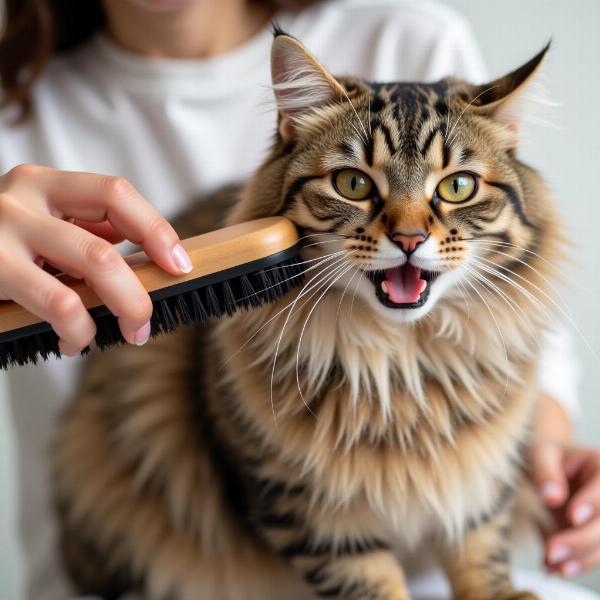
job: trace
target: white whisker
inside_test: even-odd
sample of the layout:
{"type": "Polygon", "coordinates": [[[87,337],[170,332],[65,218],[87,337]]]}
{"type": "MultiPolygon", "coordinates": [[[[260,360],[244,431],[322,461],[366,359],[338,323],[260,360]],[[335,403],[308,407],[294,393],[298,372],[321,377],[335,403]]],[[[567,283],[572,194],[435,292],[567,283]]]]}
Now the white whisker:
{"type": "MultiPolygon", "coordinates": [[[[341,250],[325,254],[320,256],[295,263],[296,266],[305,264],[321,260],[327,257],[333,257],[341,254],[347,251],[344,250],[341,250]]],[[[288,265],[281,265],[262,270],[265,272],[267,272],[279,269],[288,268],[288,265]]],[[[302,272],[304,273],[308,272],[309,268],[302,272]]]]}
{"type": "Polygon", "coordinates": [[[337,324],[338,319],[342,303],[343,300],[346,292],[351,282],[361,269],[360,266],[357,266],[355,271],[352,276],[347,282],[340,299],[336,313],[336,318],[335,323],[337,324]]]}
{"type": "MultiPolygon", "coordinates": [[[[536,257],[537,258],[549,265],[555,270],[562,274],[560,270],[557,269],[556,265],[544,257],[528,249],[518,245],[512,243],[506,242],[501,242],[489,240],[485,240],[469,238],[469,239],[460,240],[483,245],[491,245],[507,247],[511,247],[519,250],[536,257]]],[[[510,255],[507,255],[511,258],[514,258],[510,255]]]]}
{"type": "Polygon", "coordinates": [[[340,243],[340,240],[323,240],[325,241],[310,242],[312,243],[303,245],[303,248],[305,248],[321,244],[334,243],[340,243]]]}
{"type": "MultiPolygon", "coordinates": [[[[260,331],[290,307],[297,299],[297,298],[293,300],[280,310],[263,324],[231,355],[223,362],[220,368],[225,367],[229,362],[232,359],[252,341],[260,331]]],[[[306,289],[309,285],[321,272],[314,276],[303,286],[298,295],[302,296],[309,292],[312,288],[306,289]]],[[[324,268],[326,269],[332,265],[331,261],[335,258],[335,256],[324,259],[318,264],[310,268],[317,268],[321,264],[329,262],[329,264],[324,268]]]]}
{"type": "Polygon", "coordinates": [[[542,303],[540,299],[534,296],[531,292],[507,275],[496,269],[479,261],[477,261],[479,268],[504,281],[519,291],[535,306],[540,308],[549,319],[556,320],[556,316],[542,303]]]}
{"type": "Polygon", "coordinates": [[[505,382],[505,386],[502,398],[500,403],[501,405],[504,398],[508,391],[508,379],[509,365],[508,354],[506,346],[503,335],[496,318],[488,304],[483,296],[469,280],[465,278],[465,281],[475,292],[480,298],[486,307],[491,316],[497,330],[499,334],[500,339],[503,349],[505,357],[505,371],[506,375],[505,382]]]}
{"type": "MultiPolygon", "coordinates": [[[[523,265],[531,270],[535,273],[546,283],[547,283],[552,290],[563,304],[565,309],[570,311],[568,304],[562,296],[556,286],[537,269],[525,261],[519,258],[504,252],[487,247],[487,251],[507,257],[523,265]]],[[[503,267],[483,257],[478,257],[482,260],[498,267],[503,267]]]]}
{"type": "Polygon", "coordinates": [[[357,119],[360,124],[365,136],[364,140],[366,144],[368,140],[368,135],[365,127],[354,105],[350,99],[345,89],[342,88],[345,96],[348,101],[350,104],[355,115],[356,115],[357,119]]]}
{"type": "Polygon", "coordinates": [[[296,381],[299,394],[304,404],[313,415],[312,411],[306,401],[301,388],[299,373],[299,364],[301,344],[306,327],[311,316],[318,304],[333,285],[348,272],[354,268],[353,264],[344,266],[346,267],[335,276],[312,306],[303,324],[299,338],[296,355],[296,381]]]}
{"type": "Polygon", "coordinates": [[[456,121],[453,127],[445,137],[445,141],[448,141],[448,139],[452,134],[462,117],[468,108],[480,97],[484,94],[499,86],[495,85],[481,92],[467,104],[462,111],[456,121]]]}
{"type": "MultiPolygon", "coordinates": [[[[289,281],[303,276],[307,273],[318,267],[321,263],[312,266],[295,275],[288,277],[283,280],[254,292],[242,298],[236,299],[236,302],[240,302],[269,290],[280,286],[280,285],[289,281]]],[[[316,260],[332,259],[347,252],[344,249],[336,252],[319,257],[316,260]]],[[[274,270],[289,267],[286,265],[275,267],[268,270],[274,270]]]]}
{"type": "Polygon", "coordinates": [[[467,270],[474,276],[493,291],[496,292],[528,330],[535,341],[539,346],[539,339],[531,323],[531,321],[526,315],[522,308],[499,287],[481,273],[477,272],[477,270],[467,266],[467,270]]]}
{"type": "Polygon", "coordinates": [[[459,287],[462,296],[465,302],[465,304],[467,308],[467,320],[470,320],[470,305],[468,301],[467,296],[469,296],[463,282],[459,280],[457,283],[459,284],[460,288],[459,287]]]}
{"type": "Polygon", "coordinates": [[[355,286],[353,295],[350,308],[349,315],[349,319],[351,320],[352,318],[353,308],[357,290],[362,278],[364,277],[364,273],[361,269],[360,273],[360,277],[359,277],[355,286]]]}
{"type": "Polygon", "coordinates": [[[347,123],[352,127],[359,138],[360,139],[366,144],[367,142],[363,135],[349,118],[345,117],[344,117],[347,123]]]}
{"type": "MultiPolygon", "coordinates": [[[[542,289],[514,271],[500,265],[495,265],[527,283],[549,301],[549,302],[571,326],[572,326],[594,358],[598,361],[600,360],[596,352],[581,331],[572,316],[565,311],[553,298],[542,289]]],[[[545,313],[549,315],[555,321],[556,317],[541,303],[542,302],[522,286],[496,269],[489,267],[485,267],[492,271],[498,277],[502,279],[520,291],[536,304],[543,307],[545,313]]]]}
{"type": "MultiPolygon", "coordinates": [[[[284,322],[279,336],[277,341],[271,372],[270,399],[274,417],[274,421],[276,422],[276,416],[273,397],[273,387],[275,371],[278,353],[280,348],[282,339],[288,322],[298,301],[301,297],[300,294],[293,302],[284,322]]],[[[333,266],[334,268],[332,272],[336,272],[339,267],[339,263],[346,260],[346,256],[343,256],[336,260],[331,264],[327,265],[324,269],[328,269],[333,266]]],[[[330,271],[327,276],[328,277],[332,276],[330,271]]],[[[321,278],[321,283],[324,281],[321,278]]]]}

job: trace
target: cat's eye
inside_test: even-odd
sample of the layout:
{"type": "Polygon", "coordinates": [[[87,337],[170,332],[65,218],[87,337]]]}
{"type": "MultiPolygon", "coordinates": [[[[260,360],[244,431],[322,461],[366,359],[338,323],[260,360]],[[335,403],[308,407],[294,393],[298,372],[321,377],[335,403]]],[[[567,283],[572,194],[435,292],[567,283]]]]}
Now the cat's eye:
{"type": "Polygon", "coordinates": [[[343,169],[333,174],[333,183],[335,188],[338,193],[348,199],[356,201],[366,200],[372,196],[374,185],[371,179],[364,173],[356,169],[343,169]]]}
{"type": "Polygon", "coordinates": [[[437,195],[443,200],[456,203],[468,200],[475,194],[477,186],[476,178],[472,174],[465,172],[458,172],[443,179],[439,184],[437,188],[437,195]]]}

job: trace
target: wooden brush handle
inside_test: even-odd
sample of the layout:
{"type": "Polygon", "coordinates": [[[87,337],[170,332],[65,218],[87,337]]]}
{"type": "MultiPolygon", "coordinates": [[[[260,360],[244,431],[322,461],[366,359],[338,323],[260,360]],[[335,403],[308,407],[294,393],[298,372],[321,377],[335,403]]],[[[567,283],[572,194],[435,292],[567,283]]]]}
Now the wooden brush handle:
{"type": "MultiPolygon", "coordinates": [[[[190,273],[174,276],[161,269],[143,252],[137,252],[125,258],[145,288],[149,292],[215,273],[275,254],[294,246],[298,241],[297,231],[293,223],[284,217],[269,217],[235,225],[201,235],[186,239],[181,242],[191,259],[194,268],[190,273]]],[[[41,322],[43,320],[12,301],[0,301],[0,333],[41,322]]],[[[64,274],[55,276],[78,293],[87,309],[105,304],[82,280],[75,279],[64,274]]]]}

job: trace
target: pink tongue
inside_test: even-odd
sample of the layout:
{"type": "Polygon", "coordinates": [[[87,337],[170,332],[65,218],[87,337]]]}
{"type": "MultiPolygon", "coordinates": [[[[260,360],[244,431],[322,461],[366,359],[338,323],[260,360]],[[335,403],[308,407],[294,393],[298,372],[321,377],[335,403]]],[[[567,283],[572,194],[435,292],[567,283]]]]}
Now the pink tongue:
{"type": "Polygon", "coordinates": [[[421,273],[421,269],[408,264],[406,264],[401,267],[396,267],[388,270],[386,274],[386,279],[385,281],[388,293],[389,299],[393,302],[398,304],[413,303],[417,301],[426,284],[426,282],[420,278],[421,273]]]}

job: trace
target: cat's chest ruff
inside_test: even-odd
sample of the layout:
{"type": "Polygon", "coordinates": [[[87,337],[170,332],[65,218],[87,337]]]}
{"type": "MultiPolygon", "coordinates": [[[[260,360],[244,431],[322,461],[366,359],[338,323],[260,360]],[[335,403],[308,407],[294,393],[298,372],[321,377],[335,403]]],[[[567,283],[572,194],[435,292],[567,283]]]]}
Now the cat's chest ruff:
{"type": "MultiPolygon", "coordinates": [[[[331,518],[356,504],[375,519],[392,530],[405,530],[403,538],[418,541],[435,524],[435,532],[450,538],[457,538],[468,522],[490,510],[496,500],[497,491],[513,484],[516,476],[519,450],[525,437],[533,403],[532,396],[524,386],[506,402],[503,410],[490,414],[484,422],[474,420],[457,423],[449,409],[451,405],[438,387],[437,396],[432,392],[429,409],[426,413],[402,396],[395,398],[393,415],[385,418],[378,403],[359,402],[354,407],[348,403],[348,392],[344,384],[333,389],[321,399],[312,414],[298,407],[301,402],[295,387],[285,388],[289,396],[275,405],[277,424],[273,422],[272,408],[269,404],[268,384],[256,370],[240,373],[233,382],[237,389],[238,409],[244,413],[244,422],[251,422],[268,445],[270,457],[264,466],[266,476],[273,467],[268,461],[277,461],[277,472],[284,473],[293,483],[300,482],[309,490],[313,500],[331,518]],[[435,397],[441,402],[436,407],[435,397]]],[[[500,397],[500,391],[490,385],[490,393],[500,397]]]]}
{"type": "Polygon", "coordinates": [[[222,325],[219,338],[224,356],[231,356],[226,384],[234,393],[235,408],[266,443],[273,458],[290,477],[306,483],[325,510],[361,501],[370,513],[390,525],[421,521],[414,529],[422,532],[428,523],[443,523],[446,535],[456,537],[470,519],[490,508],[494,501],[493,490],[514,481],[517,460],[533,405],[532,382],[535,374],[534,363],[515,359],[509,364],[498,342],[475,324],[455,339],[426,328],[408,328],[397,335],[364,311],[357,310],[353,322],[336,321],[326,309],[305,328],[299,351],[299,330],[306,317],[293,315],[283,336],[268,312],[242,322],[235,318],[222,325]],[[275,369],[273,345],[281,339],[275,369]],[[244,347],[251,333],[261,327],[260,334],[244,347]],[[509,371],[519,365],[519,380],[509,371]]]}

